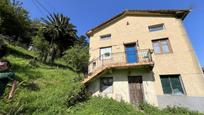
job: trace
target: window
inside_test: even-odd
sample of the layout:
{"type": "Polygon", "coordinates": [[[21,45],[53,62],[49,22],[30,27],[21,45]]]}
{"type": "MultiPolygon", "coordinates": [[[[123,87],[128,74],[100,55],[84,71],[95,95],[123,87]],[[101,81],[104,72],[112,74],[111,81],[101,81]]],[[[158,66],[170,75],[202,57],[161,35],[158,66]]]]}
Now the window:
{"type": "Polygon", "coordinates": [[[160,77],[161,81],[164,94],[168,94],[179,95],[183,95],[184,93],[182,85],[180,80],[180,76],[179,78],[180,75],[161,75],[160,77]]]}
{"type": "Polygon", "coordinates": [[[104,40],[111,39],[111,34],[108,34],[100,36],[101,40],[104,40]]]}
{"type": "Polygon", "coordinates": [[[113,78],[111,77],[104,77],[100,78],[100,92],[108,93],[112,93],[113,87],[113,78]]]}
{"type": "Polygon", "coordinates": [[[156,24],[158,25],[154,25],[148,26],[149,32],[153,32],[163,30],[164,28],[164,24],[156,24]]]}
{"type": "Polygon", "coordinates": [[[93,70],[96,66],[96,62],[93,62],[92,68],[93,70]]]}
{"type": "Polygon", "coordinates": [[[105,48],[100,48],[100,59],[102,60],[107,59],[111,59],[112,47],[107,47],[105,48]]]}
{"type": "Polygon", "coordinates": [[[154,40],[152,42],[155,55],[156,54],[168,53],[172,52],[172,50],[170,46],[170,42],[169,42],[168,38],[164,39],[154,40]]]}

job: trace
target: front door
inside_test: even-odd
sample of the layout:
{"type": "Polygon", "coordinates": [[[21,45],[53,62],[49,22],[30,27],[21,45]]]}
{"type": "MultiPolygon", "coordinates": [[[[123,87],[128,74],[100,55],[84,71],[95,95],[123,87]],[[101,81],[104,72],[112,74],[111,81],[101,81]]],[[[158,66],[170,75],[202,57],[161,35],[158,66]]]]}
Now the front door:
{"type": "Polygon", "coordinates": [[[136,63],[137,61],[137,55],[136,48],[135,44],[129,44],[125,45],[126,58],[128,64],[129,63],[136,63]]]}
{"type": "Polygon", "coordinates": [[[142,80],[142,76],[128,76],[129,89],[130,97],[130,101],[133,105],[137,105],[141,102],[143,101],[143,93],[142,80]]]}

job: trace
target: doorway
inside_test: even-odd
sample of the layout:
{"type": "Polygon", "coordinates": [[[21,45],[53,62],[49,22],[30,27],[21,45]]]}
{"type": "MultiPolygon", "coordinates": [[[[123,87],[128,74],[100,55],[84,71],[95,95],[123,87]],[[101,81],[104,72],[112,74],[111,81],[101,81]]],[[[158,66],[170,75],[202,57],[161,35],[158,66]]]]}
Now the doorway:
{"type": "Polygon", "coordinates": [[[128,76],[129,90],[130,97],[130,101],[133,105],[137,105],[141,102],[143,101],[143,89],[142,80],[142,76],[128,76]]]}
{"type": "Polygon", "coordinates": [[[136,44],[135,43],[133,44],[126,44],[125,46],[125,50],[127,63],[136,63],[137,61],[137,53],[136,44]]]}

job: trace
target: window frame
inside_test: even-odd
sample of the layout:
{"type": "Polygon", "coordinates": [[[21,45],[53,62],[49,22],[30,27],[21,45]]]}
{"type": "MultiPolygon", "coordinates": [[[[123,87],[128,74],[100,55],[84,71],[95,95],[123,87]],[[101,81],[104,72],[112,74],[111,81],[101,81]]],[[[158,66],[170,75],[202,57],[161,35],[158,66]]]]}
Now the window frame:
{"type": "Polygon", "coordinates": [[[99,50],[99,56],[100,60],[108,60],[112,59],[112,46],[109,46],[105,47],[101,47],[99,50]],[[102,58],[101,51],[101,49],[105,49],[106,48],[111,48],[110,58],[102,58]]]}
{"type": "Polygon", "coordinates": [[[108,94],[109,93],[113,93],[113,85],[114,81],[113,77],[101,77],[100,80],[100,87],[99,85],[100,89],[100,93],[104,93],[108,94]],[[112,84],[110,85],[106,85],[108,87],[112,87],[111,91],[109,92],[107,92],[102,89],[102,85],[105,86],[105,85],[101,83],[104,83],[101,81],[105,79],[112,79],[112,84]]]}
{"type": "Polygon", "coordinates": [[[180,74],[167,74],[163,75],[160,75],[160,79],[162,90],[164,95],[172,95],[179,96],[183,96],[187,95],[183,82],[183,81],[180,74]],[[173,92],[174,89],[173,88],[171,81],[171,77],[178,77],[181,87],[183,94],[182,95],[178,95],[174,93],[173,92]],[[164,93],[164,91],[161,79],[163,77],[167,77],[170,85],[171,91],[172,93],[171,94],[167,93],[164,93]]]}
{"type": "Polygon", "coordinates": [[[100,40],[107,40],[111,39],[112,35],[110,34],[105,34],[100,36],[100,40]]]}
{"type": "Polygon", "coordinates": [[[155,32],[165,30],[165,26],[164,23],[160,23],[160,24],[149,25],[148,27],[148,31],[151,32],[155,32]],[[155,28],[157,27],[161,28],[162,27],[162,29],[155,28]],[[161,27],[160,26],[161,24],[161,27]],[[153,30],[154,29],[156,30],[153,30]]]}
{"type": "Polygon", "coordinates": [[[92,64],[92,68],[93,70],[96,66],[96,62],[95,60],[92,64]]]}
{"type": "Polygon", "coordinates": [[[156,39],[152,40],[152,45],[154,52],[154,54],[164,54],[173,53],[173,51],[170,43],[169,38],[162,38],[160,39],[156,39]],[[162,47],[162,43],[161,42],[163,41],[167,41],[169,52],[164,52],[162,47]],[[160,53],[156,53],[154,49],[154,43],[159,43],[160,53]]]}

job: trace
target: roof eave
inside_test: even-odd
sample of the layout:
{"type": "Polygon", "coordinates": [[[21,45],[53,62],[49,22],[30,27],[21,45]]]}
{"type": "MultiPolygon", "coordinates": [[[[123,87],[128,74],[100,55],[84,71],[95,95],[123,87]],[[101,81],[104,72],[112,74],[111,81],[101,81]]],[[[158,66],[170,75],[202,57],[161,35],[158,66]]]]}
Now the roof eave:
{"type": "Polygon", "coordinates": [[[157,16],[165,16],[165,15],[167,16],[179,18],[182,20],[184,20],[187,15],[188,15],[191,10],[189,9],[185,10],[126,10],[121,13],[120,13],[117,15],[106,21],[99,25],[94,28],[93,28],[86,33],[86,34],[89,38],[91,36],[96,32],[102,27],[105,25],[109,24],[110,23],[111,23],[116,20],[120,17],[124,16],[128,14],[130,15],[134,15],[134,11],[135,12],[135,15],[139,15],[137,14],[136,13],[139,13],[137,12],[141,13],[140,16],[142,13],[146,13],[148,14],[143,14],[143,16],[149,16],[147,15],[152,16],[150,15],[154,16],[152,15],[157,16]],[[163,14],[162,13],[166,12],[167,13],[163,14]],[[173,14],[173,12],[175,13],[177,14],[173,14]],[[159,14],[160,11],[161,14],[159,14]]]}

